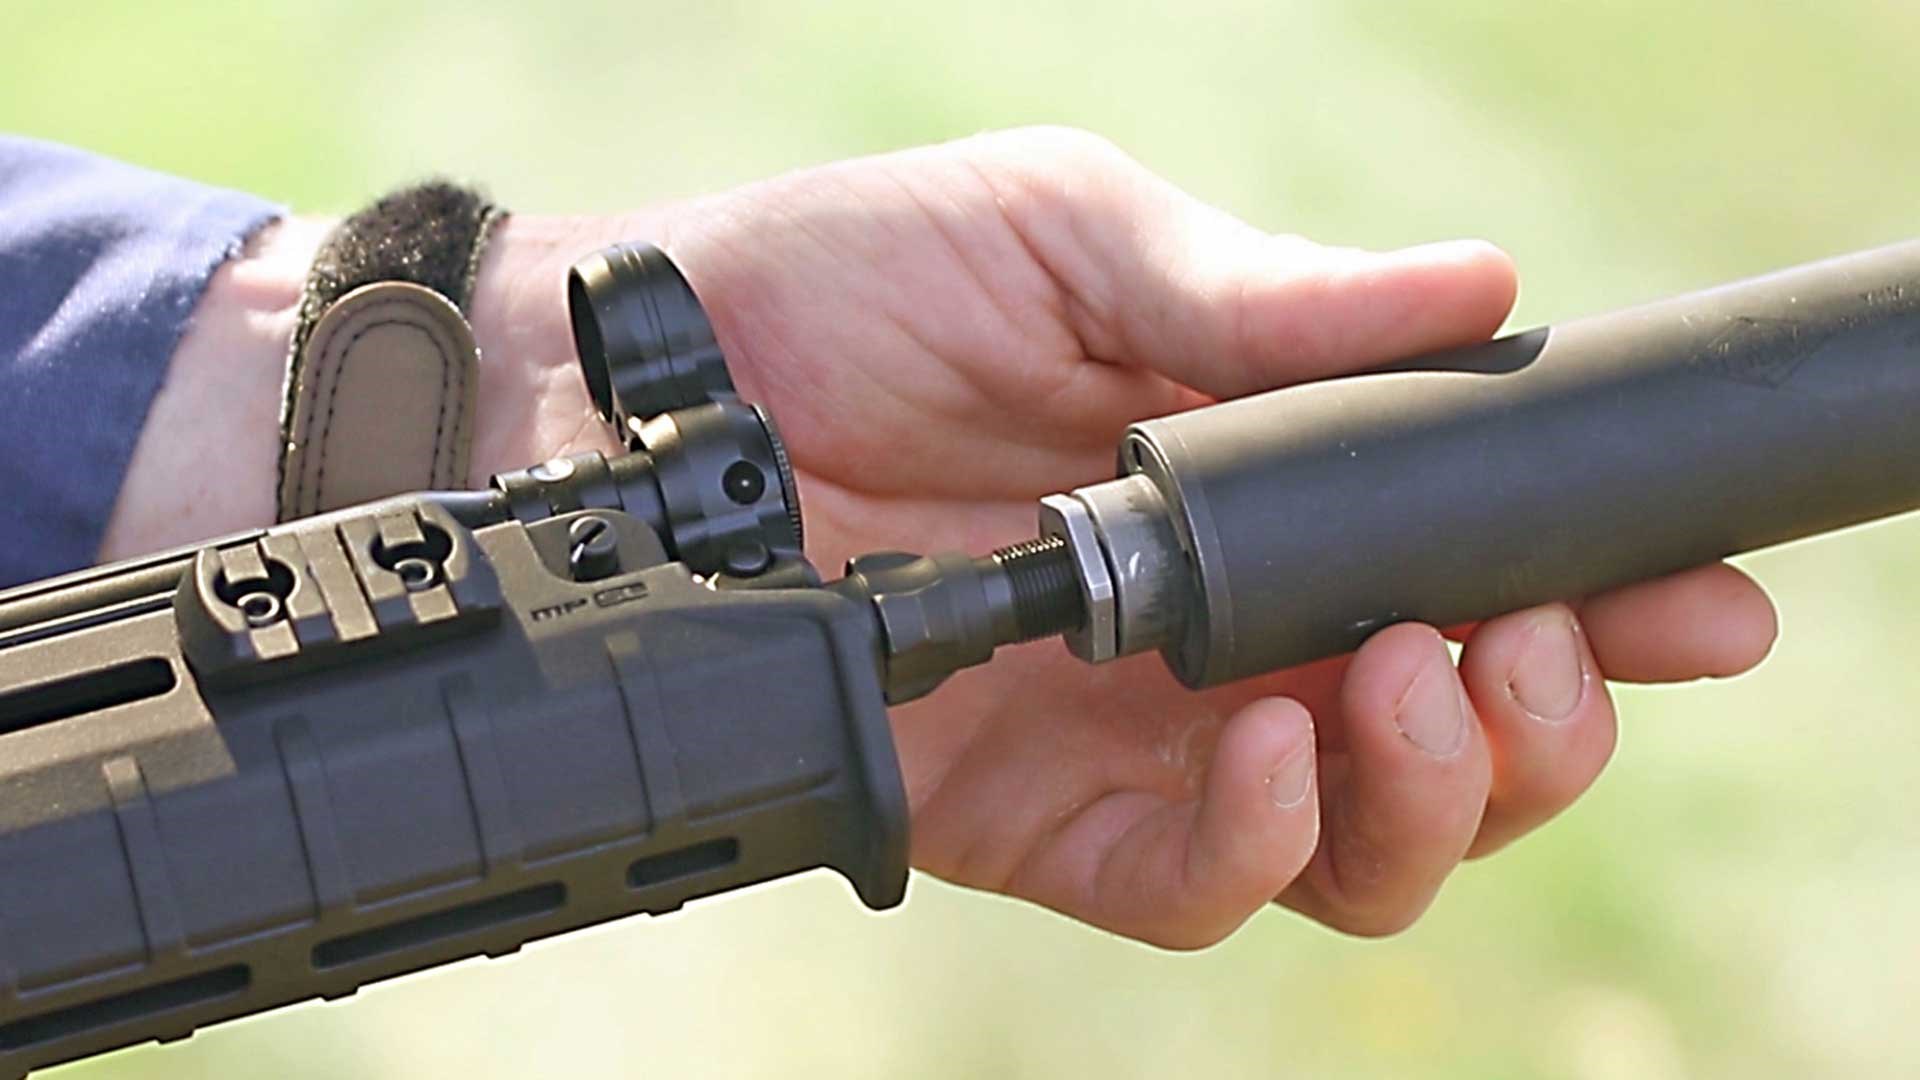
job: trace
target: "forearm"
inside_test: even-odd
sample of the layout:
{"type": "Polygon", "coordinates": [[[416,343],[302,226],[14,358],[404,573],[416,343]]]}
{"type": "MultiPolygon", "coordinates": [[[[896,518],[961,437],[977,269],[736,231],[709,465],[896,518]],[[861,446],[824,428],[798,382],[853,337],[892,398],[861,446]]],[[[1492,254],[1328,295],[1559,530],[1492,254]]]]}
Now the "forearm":
{"type": "MultiPolygon", "coordinates": [[[[136,446],[98,557],[107,561],[270,523],[273,517],[286,356],[301,291],[314,252],[333,222],[321,219],[289,219],[264,230],[212,278],[175,353],[136,446]]],[[[579,256],[619,239],[659,239],[664,214],[651,212],[618,219],[512,216],[499,225],[488,245],[469,308],[481,358],[471,481],[476,485],[495,472],[524,466],[563,450],[611,447],[596,423],[574,362],[564,292],[565,270],[579,256]]]]}

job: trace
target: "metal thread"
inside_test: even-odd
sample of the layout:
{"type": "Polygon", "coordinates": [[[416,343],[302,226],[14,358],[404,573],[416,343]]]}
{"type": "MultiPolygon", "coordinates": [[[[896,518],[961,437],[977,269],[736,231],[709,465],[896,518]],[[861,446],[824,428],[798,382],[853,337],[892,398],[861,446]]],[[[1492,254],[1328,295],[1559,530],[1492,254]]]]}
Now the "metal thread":
{"type": "Polygon", "coordinates": [[[1048,537],[1024,542],[994,551],[990,557],[1006,575],[1011,588],[1015,618],[1020,636],[1012,644],[1065,633],[1080,627],[1086,617],[1071,554],[1063,537],[1048,537]]]}
{"type": "Polygon", "coordinates": [[[788,452],[768,412],[756,404],[753,410],[762,423],[777,471],[780,493],[792,528],[795,548],[804,551],[804,525],[798,485],[796,481],[788,452]]]}

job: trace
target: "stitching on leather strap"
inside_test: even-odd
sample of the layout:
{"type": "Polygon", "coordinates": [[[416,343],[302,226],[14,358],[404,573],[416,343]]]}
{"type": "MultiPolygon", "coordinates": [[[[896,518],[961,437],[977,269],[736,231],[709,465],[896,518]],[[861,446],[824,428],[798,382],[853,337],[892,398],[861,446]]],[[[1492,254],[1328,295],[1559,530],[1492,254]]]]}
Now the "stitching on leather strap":
{"type": "Polygon", "coordinates": [[[310,472],[304,458],[296,480],[291,508],[297,513],[310,513],[326,502],[326,469],[332,448],[332,426],[339,406],[338,392],[356,345],[369,334],[381,329],[399,327],[419,331],[426,337],[441,368],[440,393],[434,404],[436,426],[428,486],[438,484],[447,455],[456,451],[464,429],[465,409],[456,407],[453,427],[449,433],[445,419],[448,408],[463,405],[466,389],[466,365],[450,352],[438,324],[397,302],[387,302],[355,314],[354,320],[343,324],[332,339],[321,343],[313,383],[316,393],[324,393],[324,409],[309,409],[298,446],[315,458],[310,472]],[[307,499],[309,474],[312,478],[312,502],[307,499]],[[316,422],[320,428],[317,440],[312,436],[316,422]]]}

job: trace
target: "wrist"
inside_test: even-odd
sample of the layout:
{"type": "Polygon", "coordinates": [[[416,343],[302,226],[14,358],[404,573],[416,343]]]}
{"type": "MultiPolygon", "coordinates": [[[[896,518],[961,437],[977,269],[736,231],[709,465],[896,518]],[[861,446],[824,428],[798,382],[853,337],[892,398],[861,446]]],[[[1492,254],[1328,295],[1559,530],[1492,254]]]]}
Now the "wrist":
{"type": "MultiPolygon", "coordinates": [[[[269,524],[273,522],[286,359],[303,288],[317,248],[335,223],[326,219],[289,218],[264,228],[213,275],[177,348],[136,443],[98,558],[109,561],[269,524]]],[[[665,214],[646,212],[620,217],[509,216],[496,227],[484,252],[467,309],[482,356],[469,484],[479,486],[493,473],[523,467],[560,453],[619,448],[593,409],[578,370],[566,304],[565,273],[579,257],[615,242],[664,238],[665,214]]]]}
{"type": "Polygon", "coordinates": [[[319,243],[333,224],[328,220],[291,218],[266,226],[213,274],[170,361],[166,378],[151,406],[132,455],[98,557],[105,561],[262,525],[272,520],[278,451],[278,422],[286,354],[307,270],[319,243]]]}
{"type": "Polygon", "coordinates": [[[662,243],[666,233],[665,211],[646,211],[618,217],[509,216],[495,231],[483,256],[470,305],[470,318],[481,353],[479,400],[471,467],[473,484],[481,484],[493,473],[521,468],[557,455],[590,450],[615,453],[620,447],[592,404],[577,361],[567,303],[566,282],[569,268],[583,256],[615,243],[638,240],[662,243]]]}

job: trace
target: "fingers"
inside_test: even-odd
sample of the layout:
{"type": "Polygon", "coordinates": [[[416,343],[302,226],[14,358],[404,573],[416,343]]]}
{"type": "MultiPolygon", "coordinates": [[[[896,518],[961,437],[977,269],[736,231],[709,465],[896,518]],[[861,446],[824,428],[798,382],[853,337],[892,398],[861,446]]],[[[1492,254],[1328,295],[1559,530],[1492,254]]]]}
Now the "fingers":
{"type": "Polygon", "coordinates": [[[1201,948],[1225,938],[1301,872],[1317,844],[1319,804],[1312,722],[1301,705],[1282,699],[1265,699],[1244,707],[1227,722],[1197,799],[1172,800],[1140,790],[1111,794],[1086,807],[1015,874],[1010,889],[1101,927],[1167,948],[1201,948]]]}
{"type": "MultiPolygon", "coordinates": [[[[1472,628],[1466,636],[1459,671],[1488,744],[1492,768],[1485,813],[1468,855],[1491,854],[1560,814],[1590,788],[1610,759],[1617,742],[1617,716],[1605,683],[1606,677],[1659,681],[1738,673],[1761,660],[1775,639],[1776,623],[1771,604],[1756,584],[1731,567],[1713,566],[1613,592],[1586,602],[1578,616],[1568,606],[1556,604],[1491,619],[1472,628]]],[[[1331,808],[1326,825],[1330,839],[1339,836],[1331,808]]]]}
{"type": "Polygon", "coordinates": [[[1481,824],[1491,782],[1490,754],[1474,709],[1442,637],[1430,627],[1404,623],[1377,634],[1355,655],[1340,693],[1346,753],[1330,757],[1322,781],[1322,843],[1306,873],[1280,896],[1281,902],[1342,931],[1365,935],[1390,934],[1405,928],[1424,911],[1443,882],[1468,851],[1481,824]]]}
{"type": "Polygon", "coordinates": [[[1771,649],[1778,632],[1777,614],[1763,590],[1740,570],[1719,563],[1598,595],[1579,605],[1579,614],[1602,672],[1610,679],[1634,682],[1669,682],[1740,674],[1761,662],[1771,649]]]}
{"type": "Polygon", "coordinates": [[[1486,621],[1469,637],[1459,667],[1491,749],[1493,777],[1485,815],[1470,855],[1490,854],[1561,813],[1590,787],[1610,758],[1616,743],[1616,714],[1585,635],[1569,607],[1555,604],[1486,621]]]}
{"type": "Polygon", "coordinates": [[[1509,312],[1517,289],[1512,260],[1491,245],[1473,241],[1432,245],[1383,254],[1331,247],[1260,231],[1174,188],[1098,137],[1056,129],[1033,129],[984,137],[965,150],[998,192],[998,202],[1032,253],[1060,285],[1069,322],[1095,358],[1141,365],[1216,397],[1234,396],[1477,341],[1495,332],[1509,312]]]}
{"type": "MultiPolygon", "coordinates": [[[[1323,735],[1315,735],[1304,709],[1289,699],[1262,699],[1237,712],[1223,730],[1199,798],[1180,800],[1137,788],[1096,799],[1022,864],[1008,888],[1087,921],[1164,947],[1189,948],[1211,944],[1234,930],[1269,896],[1336,929],[1365,936],[1396,933],[1418,919],[1461,859],[1495,851],[1565,810],[1592,785],[1613,753],[1617,734],[1602,634],[1624,672],[1654,678],[1736,669],[1758,660],[1773,637],[1772,609],[1754,584],[1727,568],[1708,568],[1589,601],[1590,626],[1567,605],[1554,604],[1485,621],[1470,630],[1457,668],[1438,630],[1414,623],[1392,627],[1369,640],[1343,667],[1325,666],[1330,683],[1323,735]],[[1666,655],[1635,645],[1635,634],[1651,638],[1666,655]]],[[[1288,692],[1311,692],[1311,684],[1295,680],[1288,692]]]]}
{"type": "Polygon", "coordinates": [[[1276,237],[1247,230],[1230,246],[1215,239],[1215,230],[1194,224],[1191,212],[1170,214],[1162,226],[1169,246],[1179,253],[1164,273],[1143,263],[1121,281],[1120,311],[1134,314],[1120,329],[1133,360],[1216,397],[1232,397],[1306,380],[1361,370],[1395,360],[1485,340],[1498,329],[1510,310],[1517,287],[1513,263],[1503,251],[1477,240],[1446,242],[1381,253],[1323,246],[1295,237],[1276,237]]]}

